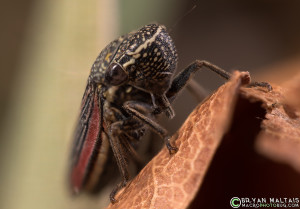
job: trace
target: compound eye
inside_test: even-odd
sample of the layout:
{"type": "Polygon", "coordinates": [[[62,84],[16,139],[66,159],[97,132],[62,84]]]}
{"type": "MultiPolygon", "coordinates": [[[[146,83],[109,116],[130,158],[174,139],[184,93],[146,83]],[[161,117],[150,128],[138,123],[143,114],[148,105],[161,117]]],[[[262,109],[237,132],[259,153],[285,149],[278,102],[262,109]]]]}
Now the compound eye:
{"type": "Polygon", "coordinates": [[[128,80],[128,76],[123,67],[120,65],[116,63],[112,63],[108,68],[107,71],[105,75],[105,79],[108,84],[113,85],[119,85],[123,83],[128,80]]]}

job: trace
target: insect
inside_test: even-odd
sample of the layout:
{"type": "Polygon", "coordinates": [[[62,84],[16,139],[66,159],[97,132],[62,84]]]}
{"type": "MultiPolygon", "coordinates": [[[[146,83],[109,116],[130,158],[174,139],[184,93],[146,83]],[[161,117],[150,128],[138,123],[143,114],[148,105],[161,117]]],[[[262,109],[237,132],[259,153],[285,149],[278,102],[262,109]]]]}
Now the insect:
{"type": "MultiPolygon", "coordinates": [[[[111,147],[123,180],[113,190],[110,195],[111,202],[116,202],[115,194],[129,182],[127,163],[130,156],[137,156],[132,144],[139,141],[147,128],[159,134],[165,142],[170,154],[177,152],[177,148],[171,144],[168,133],[156,120],[156,116],[165,113],[169,118],[173,118],[175,114],[171,104],[177,95],[187,84],[195,72],[204,67],[213,71],[228,80],[232,74],[206,61],[195,61],[176,76],[174,77],[177,61],[177,54],[175,46],[165,27],[158,24],[149,24],[134,32],[124,35],[108,44],[101,52],[92,66],[85,91],[82,99],[81,110],[75,134],[71,158],[70,179],[72,190],[77,193],[83,190],[89,190],[98,182],[103,166],[107,159],[107,151],[111,147]]],[[[264,86],[266,84],[256,84],[264,86]]]]}

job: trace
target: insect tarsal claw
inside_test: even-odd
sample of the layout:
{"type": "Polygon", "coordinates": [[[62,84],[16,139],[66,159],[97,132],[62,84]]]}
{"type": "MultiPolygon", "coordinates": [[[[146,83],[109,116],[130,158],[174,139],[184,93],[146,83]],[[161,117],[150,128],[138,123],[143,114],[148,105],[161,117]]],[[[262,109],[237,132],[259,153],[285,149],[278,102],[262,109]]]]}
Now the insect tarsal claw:
{"type": "Polygon", "coordinates": [[[170,155],[173,154],[175,154],[178,150],[179,149],[175,146],[172,146],[170,142],[170,138],[168,137],[169,138],[165,139],[167,148],[169,151],[170,155]]]}
{"type": "Polygon", "coordinates": [[[260,87],[267,88],[268,92],[272,91],[273,89],[271,85],[267,82],[253,82],[251,83],[247,86],[251,88],[252,87],[260,87]]]}

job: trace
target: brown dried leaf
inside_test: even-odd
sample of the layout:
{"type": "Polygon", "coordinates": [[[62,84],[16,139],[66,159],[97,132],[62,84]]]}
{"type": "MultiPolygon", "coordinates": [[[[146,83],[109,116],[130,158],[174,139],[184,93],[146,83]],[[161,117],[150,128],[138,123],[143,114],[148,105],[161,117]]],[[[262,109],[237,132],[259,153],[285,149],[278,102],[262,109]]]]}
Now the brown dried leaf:
{"type": "Polygon", "coordinates": [[[207,169],[220,142],[229,125],[228,120],[231,118],[237,96],[242,83],[248,83],[250,79],[249,74],[236,72],[231,80],[221,87],[209,98],[201,105],[196,108],[186,121],[178,132],[178,135],[173,137],[176,141],[176,145],[179,149],[177,153],[171,156],[166,148],[163,148],[161,152],[153,158],[131,183],[117,196],[118,202],[115,204],[110,204],[108,208],[162,208],[167,209],[186,208],[194,198],[202,182],[207,169]]]}
{"type": "Polygon", "coordinates": [[[298,195],[299,184],[294,181],[300,177],[283,166],[262,163],[262,157],[257,155],[253,149],[254,140],[258,134],[256,142],[256,149],[262,154],[275,160],[287,163],[300,171],[300,143],[299,94],[300,76],[296,78],[284,88],[273,85],[274,90],[270,92],[262,88],[240,88],[242,84],[250,83],[250,74],[243,72],[236,72],[230,81],[223,85],[211,96],[193,111],[176,135],[171,139],[176,140],[176,145],[179,149],[177,153],[171,156],[165,146],[158,155],[153,158],[131,183],[116,196],[118,201],[115,205],[110,204],[108,208],[189,208],[210,207],[219,208],[229,203],[230,198],[237,194],[254,194],[262,196],[275,192],[276,188],[268,189],[274,183],[278,185],[278,194],[298,195]],[[278,179],[288,178],[289,182],[279,182],[278,179]],[[268,176],[268,179],[260,177],[261,175],[268,176]],[[215,201],[215,196],[218,196],[218,201],[215,201]],[[222,140],[221,147],[217,149],[222,140]],[[285,185],[296,185],[291,187],[285,185]],[[235,165],[239,165],[238,170],[235,165]]]}
{"type": "Polygon", "coordinates": [[[300,97],[300,74],[293,79],[285,84],[285,88],[273,85],[274,90],[269,93],[259,93],[254,89],[248,89],[243,93],[250,99],[255,99],[263,101],[263,105],[267,110],[266,119],[262,123],[262,130],[258,137],[256,147],[259,152],[277,161],[286,163],[290,165],[300,173],[300,97]]]}
{"type": "MultiPolygon", "coordinates": [[[[293,108],[295,108],[294,111],[299,113],[300,111],[300,72],[299,74],[293,77],[294,78],[290,80],[285,82],[283,85],[287,90],[285,98],[285,101],[287,105],[293,108]]],[[[298,116],[299,118],[299,115],[298,116]]]]}

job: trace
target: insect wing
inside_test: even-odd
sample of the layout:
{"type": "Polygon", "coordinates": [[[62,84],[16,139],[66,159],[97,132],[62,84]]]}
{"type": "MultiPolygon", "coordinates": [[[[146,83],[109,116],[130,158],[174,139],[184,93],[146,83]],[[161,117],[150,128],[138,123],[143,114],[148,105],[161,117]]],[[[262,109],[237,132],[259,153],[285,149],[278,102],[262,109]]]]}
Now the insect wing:
{"type": "Polygon", "coordinates": [[[98,167],[104,165],[106,161],[106,157],[109,145],[109,143],[106,136],[102,130],[103,124],[103,113],[103,106],[99,99],[101,89],[96,88],[93,81],[102,83],[106,69],[114,58],[121,44],[126,36],[121,36],[106,46],[101,52],[95,61],[92,67],[89,81],[82,99],[81,110],[75,134],[73,148],[71,158],[71,172],[70,176],[71,182],[71,186],[74,192],[77,193],[84,188],[91,189],[96,182],[103,169],[98,167]],[[96,169],[95,166],[98,166],[96,169]]]}
{"type": "Polygon", "coordinates": [[[102,128],[102,118],[101,120],[102,112],[102,106],[99,101],[99,93],[98,89],[93,86],[88,84],[85,91],[82,101],[81,107],[81,111],[78,122],[74,139],[74,143],[71,158],[71,172],[70,177],[72,190],[77,193],[83,188],[95,162],[98,153],[102,142],[101,136],[102,128]]]}

